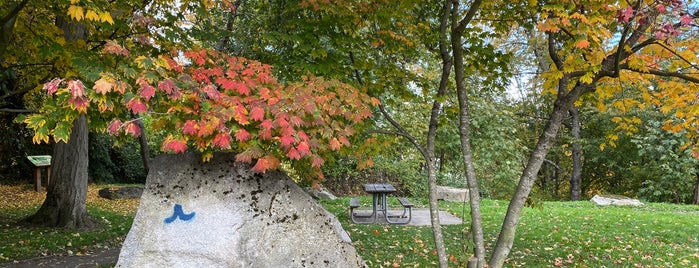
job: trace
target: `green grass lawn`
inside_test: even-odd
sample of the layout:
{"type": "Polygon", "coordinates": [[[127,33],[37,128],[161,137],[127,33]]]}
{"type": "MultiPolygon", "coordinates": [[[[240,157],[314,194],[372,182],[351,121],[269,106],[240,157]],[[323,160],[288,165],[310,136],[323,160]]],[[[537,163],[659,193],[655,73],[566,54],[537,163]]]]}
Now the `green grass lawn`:
{"type": "MultiPolygon", "coordinates": [[[[589,202],[544,202],[540,208],[525,208],[510,257],[506,263],[507,267],[695,267],[699,264],[699,206],[659,204],[649,204],[643,207],[599,207],[589,202]]],[[[30,214],[37,209],[43,200],[43,194],[31,191],[31,187],[5,186],[0,185],[0,193],[3,197],[0,207],[0,263],[15,260],[51,254],[83,254],[97,248],[117,246],[123,239],[133,219],[138,200],[107,200],[96,197],[97,190],[106,186],[91,186],[88,195],[88,208],[91,214],[103,223],[100,228],[88,231],[80,231],[17,227],[12,223],[30,214]]],[[[348,216],[349,198],[340,198],[333,201],[322,201],[323,205],[337,216],[353,240],[358,251],[370,267],[434,267],[437,260],[433,247],[431,227],[388,225],[361,225],[351,223],[348,216]]],[[[443,231],[452,267],[463,267],[472,250],[468,221],[463,225],[444,226],[443,231]]],[[[488,252],[494,244],[508,204],[503,201],[484,200],[482,208],[486,243],[488,252]]],[[[439,207],[463,218],[468,217],[469,209],[458,203],[442,202],[439,207]]],[[[427,207],[426,200],[412,199],[417,207],[427,207]]],[[[370,197],[360,197],[365,205],[370,202],[370,197]]]]}
{"type": "MultiPolygon", "coordinates": [[[[524,208],[514,245],[506,265],[508,267],[695,267],[699,264],[699,206],[652,204],[637,208],[627,207],[600,207],[589,202],[546,202],[539,208],[524,208]]],[[[432,245],[431,227],[366,225],[354,224],[349,220],[347,210],[348,198],[341,198],[333,201],[323,201],[324,205],[339,218],[355,243],[355,247],[371,267],[431,267],[437,260],[432,245]]],[[[470,227],[467,220],[464,225],[443,226],[443,230],[447,250],[454,267],[462,267],[472,251],[472,244],[468,235],[470,227]]],[[[507,208],[507,201],[484,200],[482,207],[487,254],[494,245],[507,208]]],[[[458,203],[441,202],[440,208],[466,219],[470,216],[468,207],[458,203]]],[[[415,200],[419,207],[427,207],[426,200],[415,200]]]]}

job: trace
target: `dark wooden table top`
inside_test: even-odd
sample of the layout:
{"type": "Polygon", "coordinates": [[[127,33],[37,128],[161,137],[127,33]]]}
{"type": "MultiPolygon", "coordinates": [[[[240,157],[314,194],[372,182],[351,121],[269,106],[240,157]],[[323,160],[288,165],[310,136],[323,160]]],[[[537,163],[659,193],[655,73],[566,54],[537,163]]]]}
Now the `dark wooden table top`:
{"type": "Polygon", "coordinates": [[[368,193],[391,193],[396,192],[396,189],[390,184],[365,184],[365,191],[368,193]]]}

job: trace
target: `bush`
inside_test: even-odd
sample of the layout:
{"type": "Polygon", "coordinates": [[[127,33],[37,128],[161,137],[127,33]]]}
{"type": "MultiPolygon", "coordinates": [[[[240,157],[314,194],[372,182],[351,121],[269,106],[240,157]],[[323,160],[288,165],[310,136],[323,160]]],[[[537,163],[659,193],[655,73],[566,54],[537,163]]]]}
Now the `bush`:
{"type": "Polygon", "coordinates": [[[90,133],[89,140],[89,174],[91,182],[102,183],[145,183],[146,174],[140,154],[140,145],[135,141],[128,141],[117,147],[113,146],[114,142],[112,137],[108,135],[99,133],[90,133]]]}

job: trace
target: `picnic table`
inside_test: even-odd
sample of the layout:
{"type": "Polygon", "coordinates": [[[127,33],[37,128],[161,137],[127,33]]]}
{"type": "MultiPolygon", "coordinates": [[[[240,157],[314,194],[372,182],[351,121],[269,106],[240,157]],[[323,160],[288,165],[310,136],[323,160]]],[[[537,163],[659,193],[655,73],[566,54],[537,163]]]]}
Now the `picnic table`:
{"type": "Polygon", "coordinates": [[[399,216],[395,215],[389,215],[387,197],[388,195],[396,192],[394,185],[382,183],[383,184],[364,184],[365,192],[372,194],[372,213],[369,215],[358,215],[352,211],[360,206],[358,199],[354,198],[350,199],[350,212],[352,221],[356,223],[377,223],[379,212],[383,213],[386,222],[397,224],[408,224],[411,218],[411,213],[412,203],[405,198],[397,198],[403,207],[403,214],[399,216]],[[405,218],[407,213],[409,213],[407,220],[395,221],[391,219],[396,217],[405,218]],[[356,218],[372,218],[371,222],[355,220],[356,218]]]}
{"type": "Polygon", "coordinates": [[[35,167],[35,176],[34,185],[36,192],[40,192],[42,188],[41,183],[41,172],[43,168],[46,168],[46,185],[48,186],[50,181],[51,165],[51,155],[38,155],[36,156],[27,156],[27,158],[35,167]]]}

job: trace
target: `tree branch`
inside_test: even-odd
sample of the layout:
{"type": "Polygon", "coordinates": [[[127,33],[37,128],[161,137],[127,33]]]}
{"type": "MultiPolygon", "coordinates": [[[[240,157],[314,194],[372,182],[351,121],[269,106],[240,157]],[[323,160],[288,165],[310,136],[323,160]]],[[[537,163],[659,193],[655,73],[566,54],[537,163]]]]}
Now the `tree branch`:
{"type": "Polygon", "coordinates": [[[620,67],[623,69],[639,73],[646,74],[650,74],[658,76],[679,78],[693,83],[699,84],[699,77],[696,77],[681,73],[667,71],[655,69],[651,69],[647,71],[643,71],[634,69],[632,69],[627,65],[629,64],[622,64],[620,67]]]}
{"type": "Polygon", "coordinates": [[[36,110],[24,109],[3,108],[0,108],[0,112],[13,113],[33,113],[37,112],[36,110]]]}
{"type": "Polygon", "coordinates": [[[556,52],[555,43],[555,39],[553,35],[553,33],[547,33],[547,40],[548,52],[549,56],[556,67],[558,71],[563,69],[563,64],[561,60],[558,56],[556,52]]]}
{"type": "MultiPolygon", "coordinates": [[[[2,59],[4,54],[7,49],[8,45],[10,42],[14,27],[15,22],[17,17],[19,13],[27,4],[30,0],[24,0],[17,4],[12,9],[8,14],[0,19],[0,59],[2,59]]],[[[12,6],[12,4],[9,5],[12,6]]]]}
{"type": "Polygon", "coordinates": [[[471,5],[466,15],[458,22],[457,31],[459,32],[463,32],[463,31],[468,24],[472,21],[475,15],[480,8],[480,6],[482,2],[482,0],[475,0],[471,5]]]}
{"type": "Polygon", "coordinates": [[[390,114],[386,110],[384,105],[380,103],[379,109],[382,114],[389,122],[392,126],[398,130],[397,135],[404,137],[414,145],[427,160],[427,154],[424,148],[420,144],[415,137],[409,134],[401,124],[394,120],[390,114]]]}

